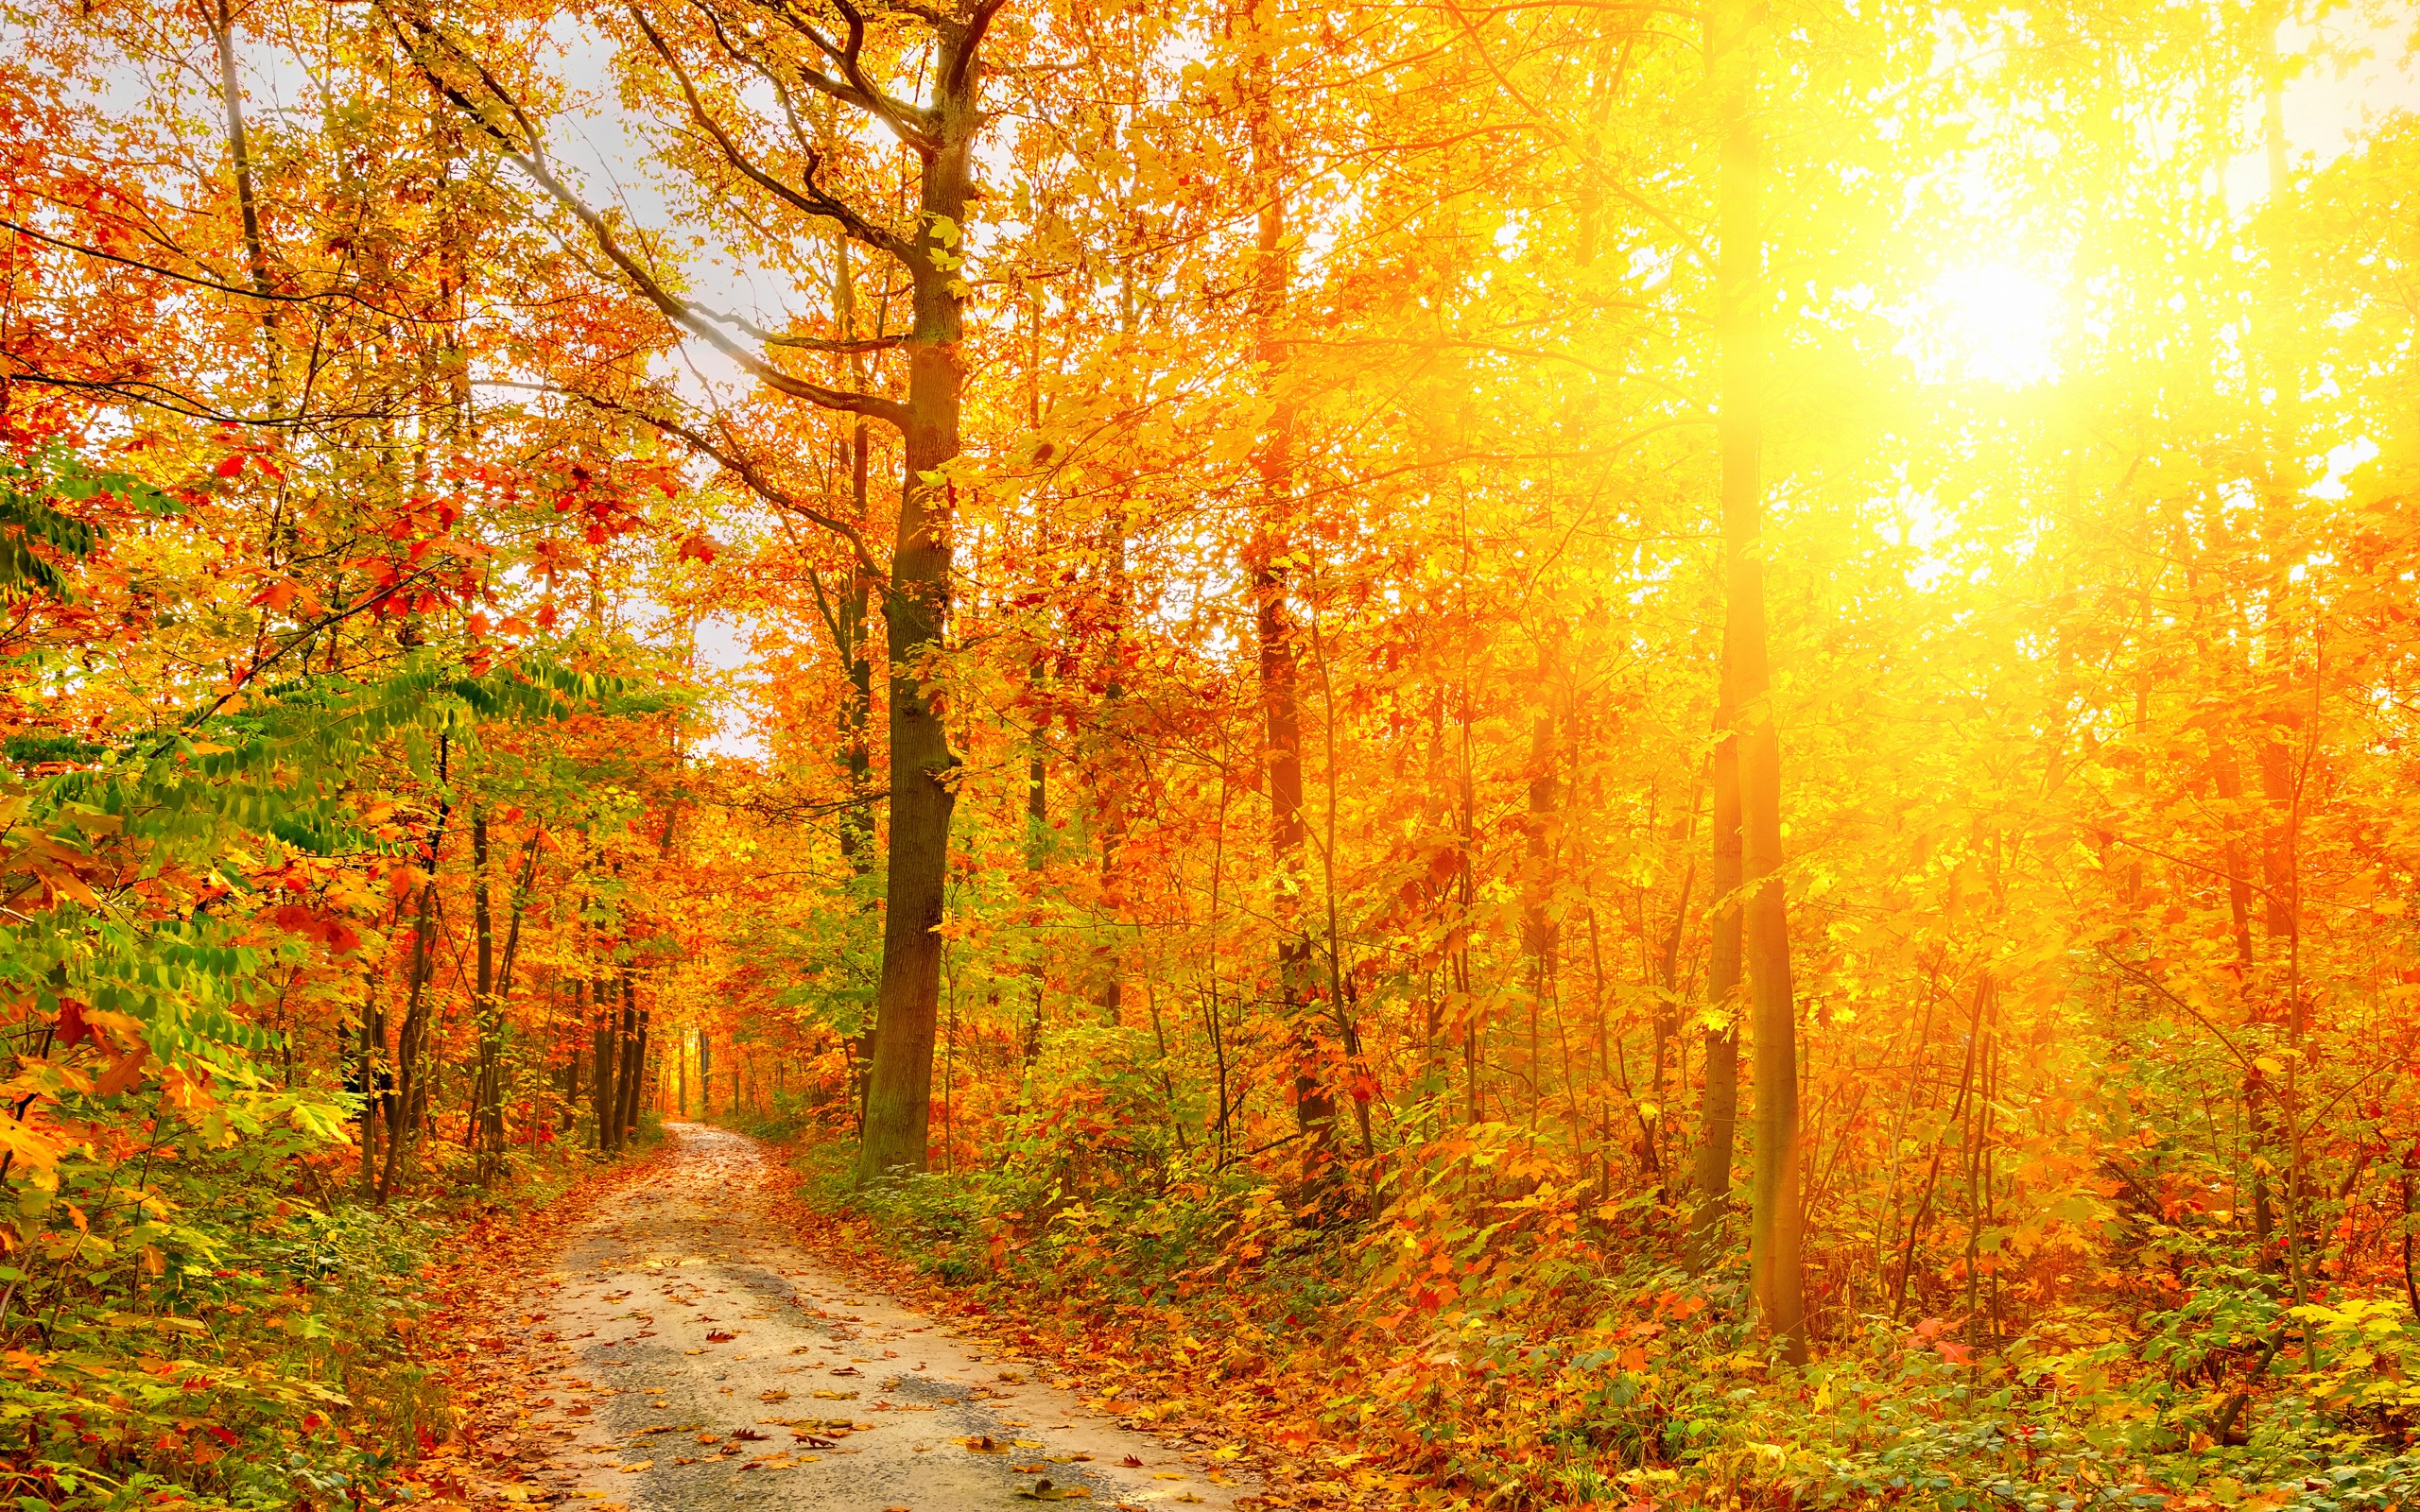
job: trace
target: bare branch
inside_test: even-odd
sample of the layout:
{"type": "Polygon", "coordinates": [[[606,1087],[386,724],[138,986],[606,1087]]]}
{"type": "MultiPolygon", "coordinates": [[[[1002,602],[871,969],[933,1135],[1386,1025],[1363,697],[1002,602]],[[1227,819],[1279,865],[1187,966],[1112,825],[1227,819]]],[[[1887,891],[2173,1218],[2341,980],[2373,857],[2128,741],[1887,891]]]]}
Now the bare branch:
{"type": "Polygon", "coordinates": [[[873,84],[863,72],[861,59],[867,26],[863,14],[845,0],[835,0],[850,29],[846,43],[836,43],[794,10],[789,0],[754,0],[807,41],[842,72],[839,80],[815,71],[801,70],[800,79],[825,94],[871,112],[883,121],[899,140],[925,157],[938,153],[937,123],[930,111],[891,95],[873,84]]]}
{"type": "Polygon", "coordinates": [[[803,214],[832,219],[855,239],[906,262],[913,249],[896,235],[872,224],[843,201],[817,186],[814,177],[821,163],[821,153],[808,152],[806,173],[800,187],[779,180],[750,159],[719,121],[706,108],[690,77],[661,35],[635,3],[628,8],[633,20],[678,82],[695,122],[715,140],[726,161],[745,177],[803,214]]]}
{"type": "Polygon", "coordinates": [[[389,310],[348,289],[333,289],[314,292],[287,293],[225,283],[215,279],[183,272],[45,234],[17,221],[0,218],[0,228],[67,252],[166,278],[172,281],[250,300],[294,303],[321,303],[333,301],[355,303],[384,318],[409,324],[445,325],[454,323],[447,318],[421,317],[389,310]]]}
{"type": "Polygon", "coordinates": [[[555,173],[533,125],[500,82],[429,23],[413,16],[407,23],[427,42],[476,72],[484,87],[522,128],[524,140],[516,141],[417,50],[413,54],[424,77],[496,145],[496,148],[584,226],[596,245],[638,292],[672,322],[714,346],[745,370],[780,392],[828,408],[864,415],[905,430],[906,405],[880,396],[827,387],[787,373],[722,334],[711,313],[674,293],[619,241],[604,217],[555,173]]]}
{"type": "Polygon", "coordinates": [[[695,425],[614,397],[559,386],[548,388],[596,408],[635,418],[679,438],[739,479],[757,497],[779,509],[797,515],[837,535],[847,545],[857,567],[888,593],[890,575],[876,560],[857,526],[809,506],[773,481],[739,449],[717,416],[717,424],[723,433],[720,438],[710,437],[695,425]]]}
{"type": "Polygon", "coordinates": [[[219,409],[201,400],[145,378],[76,378],[39,369],[9,352],[0,352],[10,366],[9,380],[106,397],[162,409],[190,419],[239,426],[296,430],[335,422],[398,419],[424,411],[401,408],[351,410],[317,413],[250,415],[219,409]]]}

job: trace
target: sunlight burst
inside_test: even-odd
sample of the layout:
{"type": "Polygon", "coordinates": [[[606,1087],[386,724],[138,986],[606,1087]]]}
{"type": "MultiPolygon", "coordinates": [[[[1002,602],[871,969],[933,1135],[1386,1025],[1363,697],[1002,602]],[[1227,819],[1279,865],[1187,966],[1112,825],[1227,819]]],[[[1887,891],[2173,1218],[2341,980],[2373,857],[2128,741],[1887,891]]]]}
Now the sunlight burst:
{"type": "Polygon", "coordinates": [[[1932,282],[1913,315],[1916,331],[1902,350],[1914,359],[1927,379],[1980,381],[2016,387],[2055,380],[2061,375],[2056,351],[2063,319],[2060,297],[2044,282],[2005,264],[1986,264],[1952,269],[1932,282]]]}

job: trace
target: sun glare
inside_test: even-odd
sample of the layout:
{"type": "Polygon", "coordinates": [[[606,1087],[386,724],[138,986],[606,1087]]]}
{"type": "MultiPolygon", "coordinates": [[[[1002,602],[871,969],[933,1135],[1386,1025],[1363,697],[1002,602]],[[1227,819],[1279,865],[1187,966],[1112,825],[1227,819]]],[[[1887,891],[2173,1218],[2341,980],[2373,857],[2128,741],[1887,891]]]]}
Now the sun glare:
{"type": "Polygon", "coordinates": [[[2043,282],[2003,263],[1956,268],[1936,279],[1911,315],[1914,329],[1902,351],[1914,359],[1925,376],[1935,381],[1981,381],[2015,387],[2054,380],[2060,373],[2055,352],[2063,318],[2058,296],[2043,282]]]}

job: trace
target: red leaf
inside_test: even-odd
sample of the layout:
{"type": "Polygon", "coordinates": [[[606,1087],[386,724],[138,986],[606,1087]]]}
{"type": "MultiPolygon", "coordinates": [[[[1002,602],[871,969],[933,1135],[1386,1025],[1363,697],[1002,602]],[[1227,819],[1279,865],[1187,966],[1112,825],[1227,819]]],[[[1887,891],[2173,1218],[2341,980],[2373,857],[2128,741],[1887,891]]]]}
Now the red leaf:
{"type": "Polygon", "coordinates": [[[239,453],[228,456],[221,461],[215,470],[217,476],[231,478],[240,474],[246,460],[245,455],[239,453]]]}

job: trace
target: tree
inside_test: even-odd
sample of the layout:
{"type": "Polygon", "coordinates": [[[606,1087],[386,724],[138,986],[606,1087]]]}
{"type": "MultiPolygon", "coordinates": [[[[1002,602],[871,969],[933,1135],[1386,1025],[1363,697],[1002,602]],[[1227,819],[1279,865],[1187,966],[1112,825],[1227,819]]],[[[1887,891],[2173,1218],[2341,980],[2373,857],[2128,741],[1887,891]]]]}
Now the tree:
{"type": "Polygon", "coordinates": [[[725,5],[661,20],[635,7],[628,18],[646,53],[631,66],[703,145],[690,169],[718,192],[723,180],[812,237],[824,223],[890,262],[910,287],[909,329],[900,337],[824,337],[761,331],[675,292],[681,282],[591,204],[552,160],[537,118],[471,41],[424,12],[395,9],[389,14],[424,77],[503,155],[576,220],[615,276],[686,337],[705,343],[786,399],[891,424],[903,438],[905,476],[889,563],[875,563],[855,524],[801,503],[770,476],[723,417],[695,423],[661,412],[661,403],[605,391],[591,397],[645,415],[725,466],[774,507],[796,511],[848,541],[857,568],[879,584],[886,634],[890,773],[883,961],[858,1173],[862,1180],[925,1166],[940,977],[942,919],[957,765],[926,664],[945,648],[951,598],[953,464],[960,454],[967,211],[975,193],[974,149],[982,129],[983,44],[1002,0],[975,0],[956,11],[863,10],[838,0],[831,27],[794,11],[725,5]],[[913,158],[914,206],[901,218],[821,179],[834,147],[797,134],[804,97],[847,108],[886,132],[913,158]],[[857,353],[871,347],[905,352],[904,399],[799,378],[775,358],[791,351],[857,353]],[[746,115],[746,89],[762,86],[780,103],[774,119],[746,115]],[[921,77],[922,98],[899,94],[880,77],[886,69],[921,77]],[[920,47],[931,48],[929,74],[912,65],[920,47]]]}

